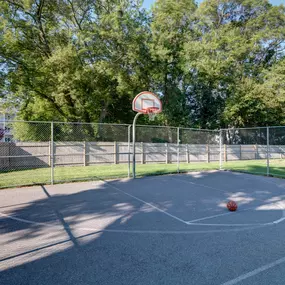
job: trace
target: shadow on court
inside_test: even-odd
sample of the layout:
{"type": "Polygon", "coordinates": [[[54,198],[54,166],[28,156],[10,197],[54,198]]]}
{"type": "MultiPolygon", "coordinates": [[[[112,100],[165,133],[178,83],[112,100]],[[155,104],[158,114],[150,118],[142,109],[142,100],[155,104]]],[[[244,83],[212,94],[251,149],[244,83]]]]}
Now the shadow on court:
{"type": "MultiPolygon", "coordinates": [[[[0,277],[0,284],[123,284],[221,284],[282,256],[283,240],[281,232],[285,233],[283,225],[254,228],[235,228],[227,230],[222,227],[211,228],[200,226],[190,226],[182,222],[204,216],[206,207],[208,216],[217,212],[226,213],[220,204],[236,193],[241,193],[239,187],[249,186],[251,182],[246,182],[238,176],[230,177],[226,174],[205,173],[202,177],[186,176],[175,176],[180,182],[166,176],[96,184],[93,189],[89,183],[48,186],[25,189],[5,190],[6,201],[0,204],[0,212],[6,215],[0,219],[1,244],[0,277]],[[231,190],[223,192],[223,187],[231,190]],[[221,191],[209,188],[214,186],[221,191]],[[166,214],[171,213],[172,217],[166,214]]],[[[251,207],[266,206],[283,199],[278,187],[269,189],[265,187],[263,182],[259,182],[242,196],[245,205],[251,207]]],[[[268,279],[261,280],[255,279],[260,283],[242,283],[245,284],[280,284],[268,279]]],[[[266,215],[279,215],[280,210],[268,207],[266,215]]],[[[282,276],[284,270],[275,276],[282,276]]]]}

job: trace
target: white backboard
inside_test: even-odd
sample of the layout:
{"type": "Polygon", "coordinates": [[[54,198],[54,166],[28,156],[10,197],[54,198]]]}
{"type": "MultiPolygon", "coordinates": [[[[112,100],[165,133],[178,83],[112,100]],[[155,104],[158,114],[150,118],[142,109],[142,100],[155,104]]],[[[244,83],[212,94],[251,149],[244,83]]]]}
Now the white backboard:
{"type": "Polygon", "coordinates": [[[133,110],[140,113],[148,113],[150,107],[155,113],[160,113],[162,110],[162,104],[159,98],[154,93],[147,91],[145,91],[140,93],[134,98],[132,106],[133,110]]]}

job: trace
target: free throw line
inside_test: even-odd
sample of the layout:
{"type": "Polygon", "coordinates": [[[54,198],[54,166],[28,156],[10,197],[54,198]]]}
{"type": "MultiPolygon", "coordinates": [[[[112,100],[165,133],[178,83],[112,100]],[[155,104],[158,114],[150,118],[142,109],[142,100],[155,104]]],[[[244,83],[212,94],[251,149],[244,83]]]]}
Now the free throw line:
{"type": "Polygon", "coordinates": [[[193,223],[199,221],[210,219],[217,217],[228,215],[233,213],[229,212],[227,213],[225,213],[214,215],[201,218],[189,221],[186,222],[189,223],[193,223]]]}
{"type": "MultiPolygon", "coordinates": [[[[264,227],[263,225],[261,226],[248,227],[220,230],[222,229],[216,230],[205,230],[189,231],[181,230],[183,231],[167,230],[135,230],[113,229],[109,229],[89,227],[90,228],[84,227],[73,227],[71,228],[89,231],[93,231],[113,233],[140,234],[169,234],[180,235],[199,234],[203,233],[204,234],[208,234],[226,232],[226,233],[231,232],[237,232],[256,229],[264,227]]],[[[42,223],[20,218],[3,213],[0,212],[0,219],[3,218],[7,218],[19,222],[31,224],[43,226],[62,229],[62,225],[57,225],[49,223],[42,223]]]]}
{"type": "MultiPolygon", "coordinates": [[[[225,213],[214,215],[201,218],[189,221],[187,221],[187,223],[191,223],[204,220],[211,219],[217,217],[229,215],[233,214],[232,212],[229,212],[225,213]]],[[[254,207],[250,207],[252,208],[247,208],[239,211],[238,214],[242,212],[250,210],[256,208],[254,207]]],[[[285,219],[285,218],[282,218],[282,220],[285,219]]]]}

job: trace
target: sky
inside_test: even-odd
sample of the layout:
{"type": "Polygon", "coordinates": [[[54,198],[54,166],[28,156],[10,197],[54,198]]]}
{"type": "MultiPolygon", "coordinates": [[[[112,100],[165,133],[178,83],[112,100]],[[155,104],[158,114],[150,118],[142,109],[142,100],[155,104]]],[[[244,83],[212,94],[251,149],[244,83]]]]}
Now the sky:
{"type": "MultiPolygon", "coordinates": [[[[151,4],[152,4],[156,1],[154,0],[144,0],[144,7],[149,8],[150,8],[151,4]]],[[[285,4],[285,0],[269,0],[272,4],[276,5],[285,4]]],[[[203,1],[201,0],[196,0],[198,3],[203,1]]]]}

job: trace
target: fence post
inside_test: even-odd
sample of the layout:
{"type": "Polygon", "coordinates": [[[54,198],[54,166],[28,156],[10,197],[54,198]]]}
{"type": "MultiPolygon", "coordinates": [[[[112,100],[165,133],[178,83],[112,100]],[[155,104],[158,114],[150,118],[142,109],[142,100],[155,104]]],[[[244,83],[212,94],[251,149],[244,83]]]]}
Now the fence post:
{"type": "Polygon", "coordinates": [[[177,171],[179,174],[180,170],[180,128],[177,128],[177,171]]]}
{"type": "Polygon", "coordinates": [[[130,178],[130,154],[131,156],[130,151],[131,135],[131,127],[133,126],[129,125],[128,128],[128,178],[130,178]]]}
{"type": "Polygon", "coordinates": [[[86,149],[87,145],[85,140],[83,143],[83,163],[85,167],[87,164],[87,160],[86,149]]]}
{"type": "Polygon", "coordinates": [[[169,161],[168,152],[168,143],[165,143],[165,152],[166,158],[165,162],[167,165],[169,161]]]}
{"type": "Polygon", "coordinates": [[[52,162],[51,153],[52,149],[51,148],[51,141],[49,141],[49,154],[48,152],[49,158],[49,166],[51,167],[52,162]]]}
{"type": "Polygon", "coordinates": [[[270,174],[270,160],[269,162],[270,157],[268,156],[270,156],[269,151],[269,127],[267,127],[267,176],[271,175],[270,174]]]}
{"type": "Polygon", "coordinates": [[[224,162],[227,162],[227,146],[228,145],[224,144],[224,162]]]}
{"type": "Polygon", "coordinates": [[[9,155],[8,162],[8,167],[11,167],[12,162],[11,161],[11,156],[10,158],[11,154],[11,142],[7,142],[8,146],[8,157],[9,155]]]}
{"type": "Polygon", "coordinates": [[[256,158],[257,160],[259,155],[258,150],[258,145],[256,143],[255,147],[256,151],[255,157],[256,155],[256,158]]]}
{"type": "Polygon", "coordinates": [[[114,145],[114,164],[117,164],[117,143],[115,140],[114,145]]]}
{"type": "Polygon", "coordinates": [[[219,141],[219,153],[220,151],[219,156],[219,169],[222,170],[222,130],[220,130],[219,141]]]}
{"type": "Polygon", "coordinates": [[[186,160],[188,164],[190,163],[189,154],[189,146],[190,145],[186,144],[186,151],[187,159],[186,160]]]}
{"type": "Polygon", "coordinates": [[[206,147],[206,151],[207,155],[206,153],[207,157],[207,163],[211,162],[210,161],[210,153],[209,146],[207,143],[206,147]]]}
{"type": "Polygon", "coordinates": [[[51,122],[51,142],[50,140],[51,148],[51,157],[50,155],[51,163],[51,183],[53,186],[54,182],[54,124],[55,123],[51,122]]]}
{"type": "Polygon", "coordinates": [[[145,163],[144,154],[144,144],[145,143],[141,142],[141,164],[144,164],[145,163]]]}

